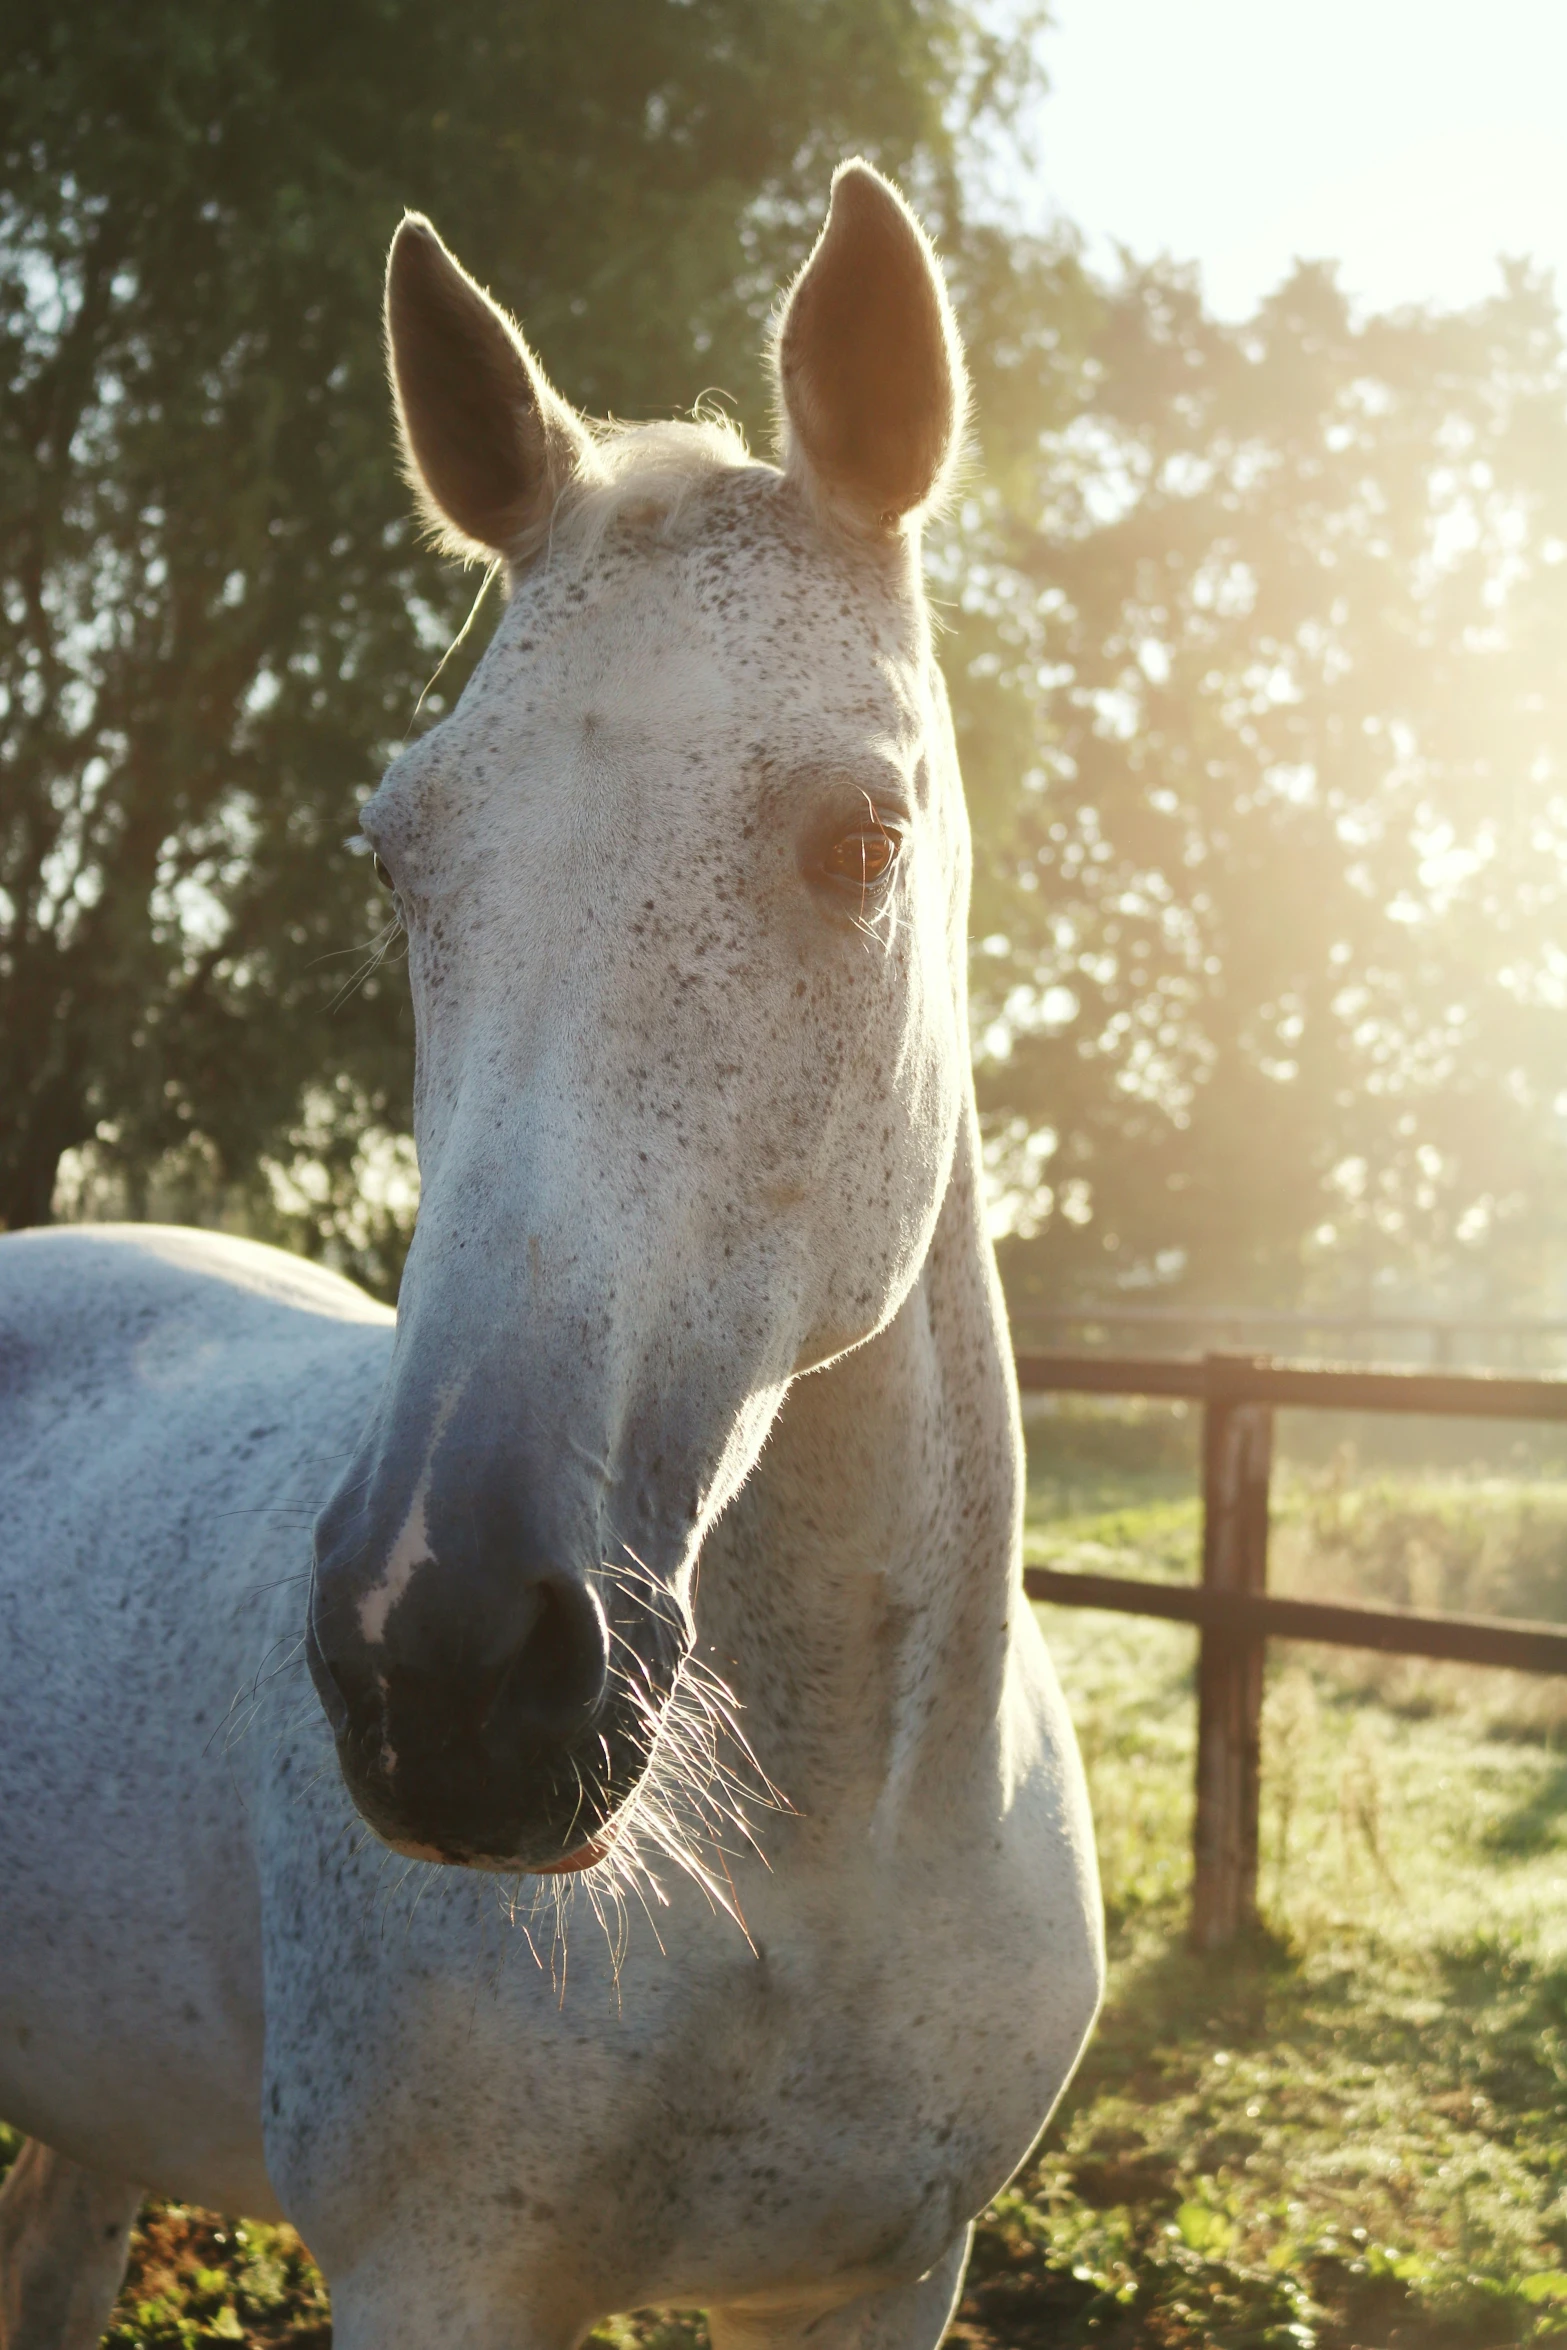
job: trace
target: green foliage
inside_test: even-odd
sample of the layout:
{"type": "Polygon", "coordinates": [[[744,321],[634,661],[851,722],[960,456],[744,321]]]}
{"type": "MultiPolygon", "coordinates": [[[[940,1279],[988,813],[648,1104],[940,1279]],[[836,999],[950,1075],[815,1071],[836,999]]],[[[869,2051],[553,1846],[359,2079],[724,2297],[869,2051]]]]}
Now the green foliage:
{"type": "Polygon", "coordinates": [[[229,2224],[183,2205],[149,2206],[134,2234],[126,2283],[105,2343],[107,2350],[195,2350],[198,2344],[222,2342],[264,2345],[287,2342],[293,2350],[328,2350],[330,2321],[326,2292],[318,2273],[291,2228],[250,2221],[229,2224]]]}
{"type": "Polygon", "coordinates": [[[1051,412],[1000,488],[976,495],[951,570],[964,595],[954,650],[965,755],[982,827],[976,986],[990,1057],[982,1077],[998,1168],[1014,1185],[1017,1238],[1003,1254],[1015,1307],[1161,1281],[1187,1296],[1279,1303],[1307,1294],[1361,1301],[1379,1272],[1450,1293],[1526,1297],[1561,1259],[1562,765],[1567,713],[1558,649],[1567,620],[1567,355],[1550,286],[1521,266],[1473,312],[1357,319],[1326,268],[1303,267],[1245,323],[1213,320],[1188,277],[1166,265],[1102,288],[1088,331],[1062,350],[1051,412]]]}
{"type": "Polygon", "coordinates": [[[1042,1498],[1051,1495],[1050,1517],[1072,1516],[1079,1505],[1071,1496],[1086,1477],[1096,1492],[1106,1492],[1105,1481],[1119,1471],[1132,1475],[1138,1496],[1146,1495],[1146,1477],[1155,1470],[1168,1473],[1178,1490],[1189,1490],[1196,1468],[1201,1411],[1185,1404],[1138,1398],[1102,1398],[1063,1394],[1024,1399],[1030,1486],[1042,1498]]]}
{"type": "MultiPolygon", "coordinates": [[[[1469,1673],[1473,1702],[1425,1712],[1386,1707],[1320,1650],[1308,1669],[1276,1644],[1264,1727],[1263,1936],[1222,1964],[1185,1949],[1195,1720],[1192,1635],[1176,1627],[1049,1609],[1045,1623],[1085,1749],[1104,1875],[1113,1977],[1106,2016],[1044,2150],[984,2226],[956,2341],[972,2344],[1259,2345],[1400,2343],[1419,2350],[1560,2339],[1567,2196],[1557,2125],[1567,2068],[1567,1951],[1559,1905],[1560,1839],[1567,1810],[1559,1753],[1548,1735],[1487,1736],[1485,1686],[1508,1677],[1469,1673]]],[[[1070,1523],[1030,1512],[1031,1555],[1160,1575],[1192,1571],[1197,1519],[1160,1478],[1120,1472],[1097,1512],[1088,1493],[1070,1523]]],[[[1339,1509],[1361,1526],[1364,1562],[1392,1573],[1402,1526],[1428,1518],[1496,1520],[1505,1504],[1497,1485],[1466,1496],[1454,1481],[1356,1489],[1340,1478],[1339,1509]]],[[[1298,1479],[1285,1503],[1298,1525],[1322,1496],[1298,1479]]],[[[1515,1521],[1544,1499],[1514,1495],[1515,1521]]]]}
{"type": "Polygon", "coordinates": [[[1293,1480],[1280,1491],[1272,1552],[1281,1588],[1309,1581],[1315,1589],[1354,1593],[1374,1603],[1461,1613],[1488,1613],[1554,1621],[1567,1620],[1567,1485],[1560,1478],[1528,1480],[1450,1478],[1413,1481],[1388,1475],[1356,1476],[1354,1456],[1339,1455],[1319,1474],[1293,1480]]]}
{"type": "MultiPolygon", "coordinates": [[[[780,9],[745,0],[351,0],[327,12],[290,0],[233,8],[208,0],[17,0],[0,65],[0,1225],[46,1219],[62,1153],[88,1149],[80,1206],[194,1207],[336,1251],[384,1288],[393,1282],[407,1215],[359,1212],[366,1163],[409,1124],[410,1038],[404,988],[372,965],[384,909],[343,839],[471,593],[416,543],[392,459],[378,320],[387,238],[406,204],[428,209],[479,275],[522,316],[563,391],[597,412],[664,412],[726,385],[753,426],[765,423],[759,345],[769,301],[813,235],[832,162],[858,146],[909,175],[938,215],[956,199],[956,146],[970,123],[1000,119],[1027,57],[1028,10],[1013,42],[991,39],[959,0],[812,0],[780,9]]],[[[460,664],[425,707],[437,713],[462,676],[460,664]]]]}
{"type": "MultiPolygon", "coordinates": [[[[1562,634],[1567,615],[1567,360],[1552,294],[1522,265],[1472,312],[1356,318],[1325,267],[1302,268],[1245,323],[1222,324],[1168,264],[1094,283],[1069,237],[1028,238],[980,199],[985,161],[1036,84],[1033,6],[995,39],[966,0],[659,0],[352,1],[325,21],[299,3],[23,1],[0,67],[0,1037],[0,1225],[113,1208],[243,1222],[394,1286],[410,1219],[408,1007],[367,873],[342,844],[470,593],[417,545],[390,457],[377,319],[380,258],[401,206],[421,204],[524,320],[563,389],[595,411],[668,412],[715,383],[765,433],[760,325],[814,228],[831,162],[858,145],[902,172],[941,233],[975,366],[978,464],[930,558],[979,846],[975,988],[989,1144],[1013,1223],[1004,1268],[1016,1312],[1148,1283],[1194,1298],[1363,1300],[1379,1277],[1446,1300],[1532,1298],[1562,1268],[1562,634]]],[[[449,707],[484,625],[425,705],[449,707]]]]}

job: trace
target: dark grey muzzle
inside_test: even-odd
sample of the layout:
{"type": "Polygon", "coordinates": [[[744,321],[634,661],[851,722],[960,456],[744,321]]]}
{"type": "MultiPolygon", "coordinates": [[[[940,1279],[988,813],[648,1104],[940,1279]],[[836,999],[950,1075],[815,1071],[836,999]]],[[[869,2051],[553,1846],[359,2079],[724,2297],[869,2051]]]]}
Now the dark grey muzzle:
{"type": "Polygon", "coordinates": [[[346,1784],[360,1812],[388,1842],[443,1860],[502,1869],[550,1869],[595,1842],[630,1797],[648,1764],[665,1704],[691,1640],[687,1613],[665,1579],[639,1562],[617,1571],[609,1531],[591,1516],[574,1539],[570,1510],[546,1478],[529,1475],[515,1445],[491,1446],[471,1427],[449,1430],[432,1448],[374,1439],[318,1520],[307,1651],[312,1677],[332,1727],[346,1784]],[[421,1527],[423,1557],[408,1558],[410,1518],[421,1527]]]}

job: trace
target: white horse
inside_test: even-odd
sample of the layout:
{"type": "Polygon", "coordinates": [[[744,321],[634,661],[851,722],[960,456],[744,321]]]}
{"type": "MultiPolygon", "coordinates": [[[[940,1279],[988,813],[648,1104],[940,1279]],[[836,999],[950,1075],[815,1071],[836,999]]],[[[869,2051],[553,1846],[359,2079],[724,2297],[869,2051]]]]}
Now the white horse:
{"type": "Polygon", "coordinates": [[[506,562],[511,600],[458,711],[395,761],[363,819],[406,932],[419,1035],[416,1117],[424,1197],[396,1320],[340,1279],[270,1250],[194,1231],[81,1228],[0,1241],[0,2111],[32,2135],[0,2202],[6,2350],[87,2350],[105,2323],[144,2190],[295,2222],[329,2279],[338,2350],[567,2350],[602,2314],[657,2300],[705,2305],[719,2350],[931,2350],[953,2309],[974,2217],[1028,2151],[1072,2071],[1098,2004],[1103,1966],[1090,1827],[1070,1724],[1020,1583],[1020,1442],[1007,1335],[983,1219],[964,998],[968,833],[921,584],[918,523],[949,473],[964,414],[963,364],[936,263],[898,195],[855,162],[783,312],[776,345],[784,459],[757,465],[724,426],[588,427],[421,218],[403,223],[388,268],[389,344],[409,469],[450,543],[506,562]]]}

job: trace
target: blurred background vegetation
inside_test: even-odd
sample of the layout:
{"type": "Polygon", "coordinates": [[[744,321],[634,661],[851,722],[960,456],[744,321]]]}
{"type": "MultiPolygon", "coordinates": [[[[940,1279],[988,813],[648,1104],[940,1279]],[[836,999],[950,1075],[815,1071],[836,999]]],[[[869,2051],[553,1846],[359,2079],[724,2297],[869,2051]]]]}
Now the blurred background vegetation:
{"type": "Polygon", "coordinates": [[[485,628],[414,710],[474,591],[418,545],[392,458],[377,316],[384,248],[404,205],[420,206],[520,318],[564,391],[594,412],[666,413],[718,388],[767,447],[761,332],[776,289],[810,243],[835,159],[859,148],[902,178],[939,235],[975,363],[979,425],[964,497],[929,548],[979,845],[974,1011],[1005,1274],[1019,1321],[1067,1301],[1538,1312],[1562,1293],[1564,752],[1567,748],[1567,357],[1551,285],[1519,263],[1477,308],[1364,316],[1323,266],[1301,267],[1245,321],[1220,321],[1178,266],[1090,270],[1071,228],[1029,229],[1021,206],[1044,9],[985,14],[964,0],[349,0],[327,12],[298,0],[12,0],[0,94],[0,1227],[106,1212],[223,1222],[304,1248],[393,1295],[415,1201],[407,996],[366,866],[347,852],[358,804],[407,730],[449,709],[485,628]]]}

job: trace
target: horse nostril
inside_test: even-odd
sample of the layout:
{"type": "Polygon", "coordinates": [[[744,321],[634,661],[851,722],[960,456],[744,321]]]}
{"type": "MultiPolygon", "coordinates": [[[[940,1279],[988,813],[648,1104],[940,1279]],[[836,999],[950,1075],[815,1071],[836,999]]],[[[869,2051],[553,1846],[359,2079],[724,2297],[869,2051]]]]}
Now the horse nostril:
{"type": "Polygon", "coordinates": [[[542,1577],[530,1587],[527,1627],[507,1663],[480,1725],[480,1739],[490,1753],[504,1756],[518,1738],[564,1743],[585,1728],[603,1701],[608,1677],[608,1633],[602,1610],[589,1586],[561,1577],[542,1577]]]}

